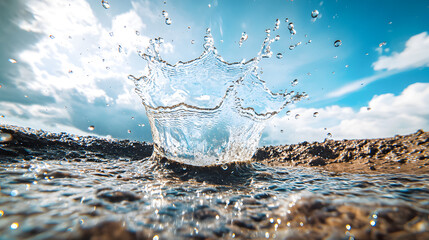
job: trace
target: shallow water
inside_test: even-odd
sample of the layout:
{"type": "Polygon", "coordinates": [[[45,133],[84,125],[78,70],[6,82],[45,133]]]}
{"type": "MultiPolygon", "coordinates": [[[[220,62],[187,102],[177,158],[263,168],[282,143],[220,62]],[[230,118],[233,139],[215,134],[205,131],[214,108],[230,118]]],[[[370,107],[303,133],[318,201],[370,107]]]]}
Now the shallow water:
{"type": "Polygon", "coordinates": [[[427,238],[429,203],[428,175],[417,176],[398,174],[363,175],[350,173],[338,174],[313,169],[282,167],[271,168],[258,163],[232,166],[225,170],[221,168],[195,169],[163,161],[159,162],[148,158],[134,161],[128,158],[111,159],[99,154],[79,151],[67,153],[69,158],[48,160],[35,157],[29,160],[3,161],[0,166],[0,184],[1,188],[0,203],[0,236],[5,239],[22,238],[49,239],[56,238],[85,238],[92,235],[112,237],[119,233],[122,239],[147,238],[153,239],[194,238],[283,238],[288,237],[292,239],[320,238],[342,239],[352,237],[359,239],[387,237],[392,238],[408,236],[427,238]]]}

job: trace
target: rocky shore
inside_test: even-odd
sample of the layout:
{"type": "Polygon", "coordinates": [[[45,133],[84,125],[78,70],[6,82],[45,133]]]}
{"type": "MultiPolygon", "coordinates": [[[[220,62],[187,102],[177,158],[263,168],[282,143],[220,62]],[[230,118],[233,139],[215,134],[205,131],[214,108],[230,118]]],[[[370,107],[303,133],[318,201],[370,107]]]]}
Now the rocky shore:
{"type": "Polygon", "coordinates": [[[394,137],[375,139],[351,140],[326,140],[323,142],[305,142],[297,144],[278,146],[273,146],[263,147],[258,150],[253,159],[258,162],[272,166],[289,166],[320,167],[329,171],[341,172],[364,173],[374,174],[389,173],[429,174],[429,133],[419,129],[416,133],[402,136],[398,135],[394,137]]]}

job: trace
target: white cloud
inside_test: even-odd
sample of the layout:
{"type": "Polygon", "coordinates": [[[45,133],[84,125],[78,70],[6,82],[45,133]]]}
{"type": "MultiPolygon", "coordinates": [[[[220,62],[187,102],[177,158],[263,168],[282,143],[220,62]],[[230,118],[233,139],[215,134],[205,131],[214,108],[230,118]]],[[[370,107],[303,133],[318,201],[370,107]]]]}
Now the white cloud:
{"type": "Polygon", "coordinates": [[[374,70],[403,70],[412,68],[425,67],[429,66],[429,36],[426,31],[422,33],[412,36],[406,43],[405,49],[399,53],[395,52],[390,56],[381,56],[377,61],[373,63],[374,70]]]}
{"type": "Polygon", "coordinates": [[[377,80],[393,75],[397,73],[396,71],[390,71],[388,72],[384,72],[378,73],[372,76],[364,78],[354,81],[327,94],[328,99],[329,98],[340,97],[347,94],[354,92],[377,80]]]}
{"type": "Polygon", "coordinates": [[[332,134],[334,139],[375,138],[392,136],[396,134],[406,134],[414,132],[419,129],[429,130],[429,108],[426,106],[429,101],[429,83],[416,83],[407,87],[400,95],[386,94],[376,96],[368,103],[369,111],[366,107],[362,107],[358,112],[348,107],[331,106],[319,109],[313,108],[299,108],[291,110],[291,116],[275,117],[268,125],[265,131],[266,137],[261,142],[265,144],[278,144],[295,143],[305,141],[322,141],[326,138],[328,133],[332,134]],[[300,114],[300,119],[295,119],[295,114],[300,114]],[[319,113],[317,117],[313,117],[314,111],[319,113]]]}
{"type": "MultiPolygon", "coordinates": [[[[104,28],[96,18],[87,1],[81,0],[70,3],[62,1],[39,1],[28,5],[29,11],[35,16],[31,20],[21,22],[19,26],[25,30],[40,33],[45,36],[40,39],[33,48],[22,52],[19,57],[29,65],[35,80],[25,82],[24,87],[41,92],[46,95],[53,96],[59,102],[64,100],[65,91],[76,91],[92,102],[97,98],[104,98],[106,102],[110,102],[117,97],[106,92],[106,86],[102,86],[105,79],[115,79],[123,83],[132,69],[127,60],[138,50],[147,47],[149,38],[135,33],[140,32],[146,27],[134,9],[113,18],[111,29],[104,28]],[[50,34],[54,36],[53,39],[49,38],[50,34]],[[112,37],[109,33],[113,33],[112,37]]],[[[126,87],[132,87],[131,83],[126,87]]]]}

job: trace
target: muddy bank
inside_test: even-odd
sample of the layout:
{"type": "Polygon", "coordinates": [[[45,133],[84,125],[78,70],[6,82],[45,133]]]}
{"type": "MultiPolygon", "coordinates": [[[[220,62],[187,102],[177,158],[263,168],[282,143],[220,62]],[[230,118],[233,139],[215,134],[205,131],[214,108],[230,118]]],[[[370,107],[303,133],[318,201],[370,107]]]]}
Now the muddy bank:
{"type": "Polygon", "coordinates": [[[152,145],[147,143],[76,136],[65,133],[58,134],[0,125],[0,239],[220,239],[429,239],[429,176],[427,172],[427,157],[428,133],[420,131],[407,136],[372,140],[328,141],[322,143],[303,143],[294,145],[260,148],[252,163],[201,169],[174,163],[161,159],[151,159],[152,145]],[[382,168],[383,164],[390,168],[382,168]]]}
{"type": "Polygon", "coordinates": [[[354,140],[344,140],[340,141],[332,140],[327,140],[321,143],[317,142],[310,143],[306,142],[297,144],[278,146],[271,146],[260,148],[255,155],[253,159],[258,162],[272,166],[290,166],[319,167],[329,171],[359,173],[394,173],[425,174],[429,174],[429,133],[420,130],[415,133],[403,136],[397,136],[389,138],[354,140]]]}

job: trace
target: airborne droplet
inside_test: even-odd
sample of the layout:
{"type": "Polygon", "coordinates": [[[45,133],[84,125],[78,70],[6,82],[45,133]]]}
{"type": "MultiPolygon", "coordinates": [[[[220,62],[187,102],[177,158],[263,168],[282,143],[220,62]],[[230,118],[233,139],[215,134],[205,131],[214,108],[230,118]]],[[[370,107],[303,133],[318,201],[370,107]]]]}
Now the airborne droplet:
{"type": "Polygon", "coordinates": [[[282,59],[283,57],[282,53],[277,53],[276,57],[279,59],[282,59]]]}
{"type": "Polygon", "coordinates": [[[18,62],[14,59],[11,58],[7,60],[10,61],[8,62],[15,64],[13,63],[17,63],[18,62]]]}
{"type": "Polygon", "coordinates": [[[239,46],[241,47],[243,42],[247,40],[248,38],[248,36],[246,32],[243,32],[239,42],[239,46]]]}
{"type": "Polygon", "coordinates": [[[228,169],[228,165],[227,164],[223,164],[222,166],[221,164],[221,168],[226,171],[228,169]]]}
{"type": "Polygon", "coordinates": [[[319,14],[319,11],[317,10],[313,10],[311,14],[312,19],[313,18],[317,18],[319,14]]]}
{"type": "Polygon", "coordinates": [[[91,125],[88,127],[88,130],[93,131],[95,128],[95,126],[91,125]]]}
{"type": "Polygon", "coordinates": [[[289,48],[289,50],[293,50],[295,47],[295,45],[290,45],[289,48]]]}
{"type": "Polygon", "coordinates": [[[168,11],[167,13],[164,9],[162,12],[163,17],[167,18],[168,16],[168,11]]]}
{"type": "Polygon", "coordinates": [[[298,79],[294,79],[291,83],[291,86],[296,86],[298,83],[298,79]]]}
{"type": "Polygon", "coordinates": [[[295,119],[299,119],[300,118],[300,114],[296,114],[295,117],[295,119]]]}
{"type": "Polygon", "coordinates": [[[280,21],[279,19],[276,19],[276,21],[274,29],[273,28],[274,31],[279,29],[280,21]]]}
{"type": "Polygon", "coordinates": [[[290,30],[294,29],[294,25],[291,21],[288,25],[288,29],[290,30]]]}
{"type": "Polygon", "coordinates": [[[313,117],[316,117],[320,114],[318,112],[314,112],[313,115],[313,117]]]}
{"type": "Polygon", "coordinates": [[[379,47],[381,47],[387,44],[385,41],[383,43],[382,41],[379,45],[379,47]]]}
{"type": "Polygon", "coordinates": [[[191,40],[191,44],[194,44],[195,42],[195,40],[191,40]]]}
{"type": "Polygon", "coordinates": [[[336,40],[334,43],[335,48],[336,47],[339,47],[342,43],[342,41],[340,40],[336,40]]]}
{"type": "Polygon", "coordinates": [[[55,39],[55,36],[51,35],[49,35],[50,40],[51,39],[55,39]]]}
{"type": "Polygon", "coordinates": [[[103,7],[106,9],[110,8],[110,5],[107,0],[102,0],[101,2],[103,7]]]}
{"type": "Polygon", "coordinates": [[[131,130],[127,130],[127,131],[130,135],[131,131],[131,130]]]}
{"type": "Polygon", "coordinates": [[[170,18],[166,18],[165,21],[165,22],[167,25],[171,25],[172,23],[171,19],[170,18]]]}
{"type": "Polygon", "coordinates": [[[331,133],[327,133],[327,137],[330,138],[334,137],[333,136],[331,133]]]}

